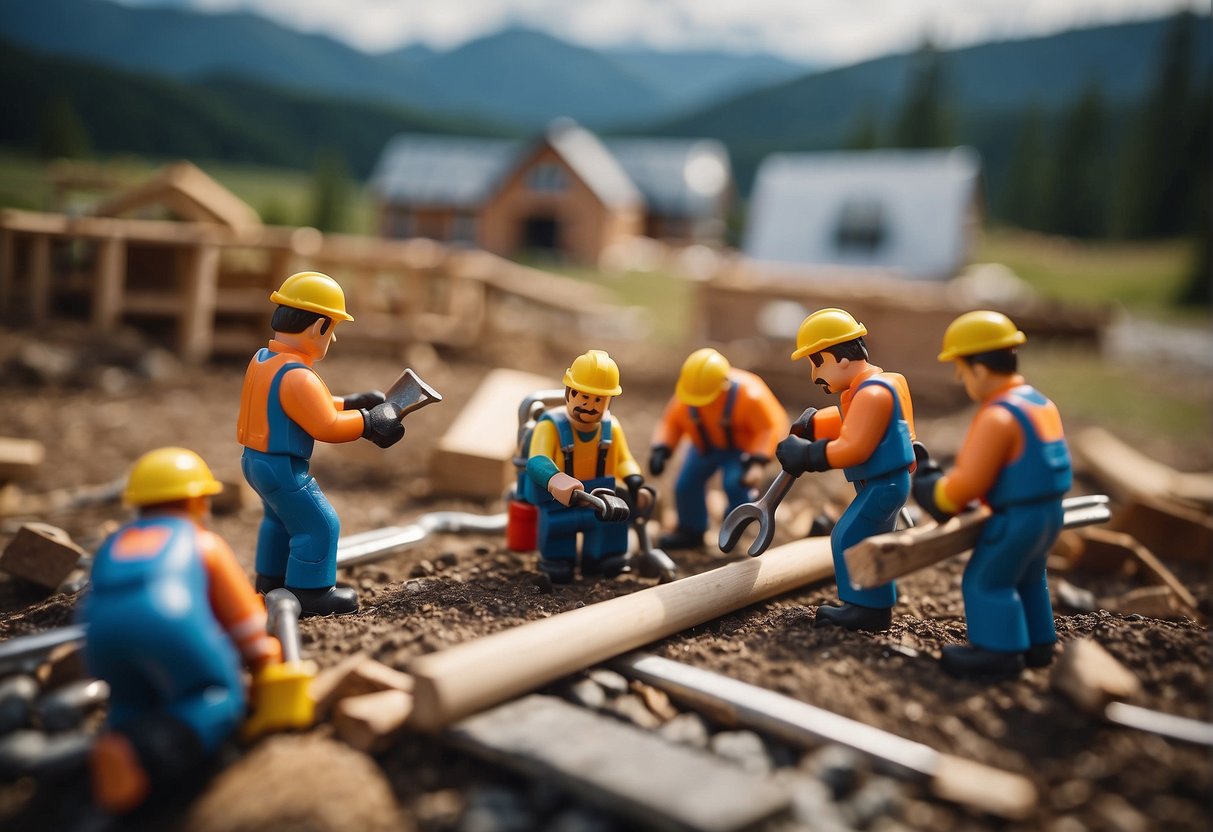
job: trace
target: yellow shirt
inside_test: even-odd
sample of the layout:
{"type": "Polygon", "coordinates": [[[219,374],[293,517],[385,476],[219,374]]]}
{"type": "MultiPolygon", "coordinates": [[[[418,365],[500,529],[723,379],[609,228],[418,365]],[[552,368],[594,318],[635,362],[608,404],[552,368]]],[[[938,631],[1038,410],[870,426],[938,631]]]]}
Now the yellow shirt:
{"type": "MultiPolygon", "coordinates": [[[[604,475],[622,480],[629,476],[642,474],[641,467],[629,450],[623,428],[619,420],[614,420],[612,425],[611,442],[606,458],[604,475]]],[[[583,439],[581,433],[574,428],[573,476],[583,482],[594,478],[597,471],[599,438],[601,431],[601,422],[587,440],[583,439]]],[[[560,447],[559,431],[550,420],[544,419],[537,424],[532,435],[528,457],[543,456],[551,459],[560,472],[565,470],[564,454],[560,447]]],[[[611,418],[609,414],[604,418],[611,418]]]]}

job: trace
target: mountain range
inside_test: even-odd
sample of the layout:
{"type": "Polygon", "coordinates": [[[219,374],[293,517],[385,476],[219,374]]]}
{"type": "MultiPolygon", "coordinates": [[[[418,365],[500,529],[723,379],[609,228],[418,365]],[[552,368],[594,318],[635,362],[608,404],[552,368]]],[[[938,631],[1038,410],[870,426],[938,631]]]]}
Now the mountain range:
{"type": "Polygon", "coordinates": [[[107,0],[6,0],[0,4],[0,38],[32,50],[193,82],[218,75],[243,77],[263,84],[399,105],[440,115],[493,120],[520,130],[535,129],[564,114],[595,128],[669,118],[730,94],[803,75],[812,68],[766,55],[739,55],[722,52],[662,53],[638,49],[594,50],[570,44],[543,33],[519,28],[507,29],[442,52],[418,45],[372,56],[326,36],[302,33],[246,13],[205,14],[177,8],[124,6],[107,0]]]}

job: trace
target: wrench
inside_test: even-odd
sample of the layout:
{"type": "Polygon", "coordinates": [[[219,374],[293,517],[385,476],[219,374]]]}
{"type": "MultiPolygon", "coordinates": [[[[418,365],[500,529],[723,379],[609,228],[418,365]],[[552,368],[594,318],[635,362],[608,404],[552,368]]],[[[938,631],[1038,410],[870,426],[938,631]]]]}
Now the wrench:
{"type": "Polygon", "coordinates": [[[645,485],[640,488],[650,493],[650,499],[644,511],[638,508],[632,514],[632,524],[638,539],[638,552],[629,559],[634,562],[634,569],[642,578],[658,578],[660,584],[670,582],[677,578],[677,567],[670,557],[661,548],[654,548],[651,544],[647,529],[647,524],[656,505],[656,491],[652,486],[645,485]]]}
{"type": "MultiPolygon", "coordinates": [[[[743,504],[731,511],[722,523],[719,534],[718,545],[722,552],[729,553],[736,545],[746,527],[754,520],[759,520],[759,533],[747,552],[753,558],[761,555],[771,544],[775,530],[774,518],[778,506],[790,490],[797,478],[782,470],[769,488],[757,501],[743,504]]],[[[807,426],[816,408],[807,408],[793,424],[791,435],[801,436],[804,430],[796,425],[802,421],[807,426]]]]}

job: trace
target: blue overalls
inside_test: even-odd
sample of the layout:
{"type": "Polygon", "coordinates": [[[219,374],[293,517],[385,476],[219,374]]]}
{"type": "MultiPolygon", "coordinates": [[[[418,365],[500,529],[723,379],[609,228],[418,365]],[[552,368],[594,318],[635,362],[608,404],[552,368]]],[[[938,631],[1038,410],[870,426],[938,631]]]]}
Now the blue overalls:
{"type": "Polygon", "coordinates": [[[1062,498],[1072,484],[1071,458],[1064,438],[1043,440],[1029,414],[1033,408],[1053,408],[1052,403],[1036,390],[1025,384],[1010,391],[990,404],[1010,411],[1022,431],[1024,446],[1020,457],[1002,470],[986,499],[993,513],[984,527],[963,576],[962,586],[969,641],[975,646],[994,651],[1021,652],[1034,645],[1053,644],[1057,637],[1046,578],[1047,554],[1063,526],[1062,498]]]}
{"type": "Polygon", "coordinates": [[[831,546],[839,598],[844,602],[871,608],[891,608],[897,600],[896,585],[891,581],[876,587],[860,590],[851,585],[844,555],[846,550],[872,536],[894,530],[898,513],[909,496],[911,484],[909,466],[914,459],[909,426],[903,414],[900,400],[893,385],[877,375],[862,382],[859,389],[872,384],[884,386],[893,397],[893,409],[885,433],[869,458],[861,464],[844,469],[845,478],[854,484],[856,495],[831,532],[831,546]]]}
{"type": "MultiPolygon", "coordinates": [[[[592,508],[580,505],[563,506],[546,489],[546,485],[526,477],[527,500],[539,506],[537,538],[541,561],[562,561],[574,563],[577,556],[577,533],[583,533],[582,554],[584,572],[588,561],[595,565],[607,557],[624,554],[627,550],[629,525],[624,522],[603,522],[598,520],[592,508]]],[[[611,443],[612,417],[608,414],[602,421],[598,445],[596,473],[594,478],[583,481],[586,491],[598,488],[616,489],[615,477],[605,471],[611,443]]],[[[566,474],[573,477],[575,444],[574,431],[564,410],[556,409],[543,414],[539,419],[551,421],[557,429],[566,474]]]]}
{"type": "Polygon", "coordinates": [[[722,470],[722,484],[728,499],[727,512],[748,501],[756,499],[756,495],[741,481],[745,473],[741,461],[743,452],[735,446],[732,429],[732,415],[740,387],[739,382],[731,381],[723,410],[721,427],[726,438],[726,447],[714,448],[696,407],[687,407],[704,449],[692,442],[675,486],[675,493],[679,528],[702,535],[709,526],[705,492],[708,479],[718,470],[722,470]]]}
{"type": "Polygon", "coordinates": [[[208,581],[196,541],[196,527],[187,519],[154,516],[125,525],[102,545],[92,566],[90,587],[78,617],[88,627],[84,653],[89,671],[111,685],[109,723],[115,730],[149,712],[165,711],[190,726],[208,750],[213,750],[234,731],[244,714],[246,702],[239,655],[212,611],[208,599],[208,581]]]}
{"type": "MultiPolygon", "coordinates": [[[[340,528],[338,516],[309,472],[309,463],[315,440],[284,412],[278,391],[284,374],[296,368],[312,369],[301,362],[286,361],[278,369],[271,383],[266,403],[269,435],[267,452],[245,447],[241,463],[244,477],[263,500],[264,514],[258,533],[255,568],[259,575],[284,578],[286,586],[307,589],[331,587],[336,583],[336,551],[340,528]]],[[[279,355],[263,347],[255,356],[255,362],[264,363],[279,355]]]]}

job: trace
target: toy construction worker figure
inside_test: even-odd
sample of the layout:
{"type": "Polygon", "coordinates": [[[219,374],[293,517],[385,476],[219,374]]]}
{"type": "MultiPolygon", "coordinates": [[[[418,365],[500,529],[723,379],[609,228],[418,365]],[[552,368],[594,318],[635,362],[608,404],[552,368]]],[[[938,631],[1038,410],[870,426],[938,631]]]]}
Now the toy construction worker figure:
{"type": "Polygon", "coordinates": [[[565,409],[554,408],[542,415],[533,430],[526,468],[527,499],[539,507],[538,530],[539,568],[556,583],[571,582],[577,557],[577,534],[583,533],[581,575],[614,577],[624,569],[628,539],[628,504],[615,495],[616,479],[622,479],[634,504],[643,481],[640,467],[629,450],[622,425],[608,412],[612,399],[622,393],[618,366],[605,351],[591,350],[576,358],[564,375],[565,409]],[[576,493],[588,490],[601,500],[606,510],[583,506],[576,493]]]}
{"type": "Polygon", "coordinates": [[[868,330],[845,310],[827,307],[811,314],[800,324],[793,360],[809,357],[813,381],[828,393],[840,393],[840,406],[814,411],[793,426],[800,436],[789,436],[780,442],[775,453],[782,467],[792,476],[838,468],[855,487],[856,496],[832,530],[831,545],[841,607],[819,607],[814,624],[836,624],[852,630],[880,630],[889,626],[897,594],[893,582],[861,591],[851,586],[844,555],[846,550],[873,535],[893,531],[898,514],[909,496],[914,462],[912,404],[905,378],[869,363],[863,337],[868,330]]]}
{"type": "Polygon", "coordinates": [[[281,661],[281,644],[266,632],[266,610],[226,542],[201,525],[209,514],[210,497],[223,489],[203,460],[190,450],[168,446],[142,456],[133,467],[124,494],[126,503],[137,508],[137,517],[110,536],[98,551],[91,572],[91,583],[77,617],[88,626],[84,654],[89,671],[110,685],[109,731],[96,742],[92,756],[93,790],[99,806],[118,814],[139,806],[154,786],[188,775],[235,730],[245,715],[246,697],[241,664],[259,672],[281,661]]]}
{"type": "Polygon", "coordinates": [[[1046,666],[1052,659],[1056,635],[1046,576],[1046,558],[1063,525],[1062,498],[1072,484],[1071,461],[1057,408],[1018,374],[1016,348],[1027,339],[1004,314],[979,310],[958,317],[946,330],[939,361],[952,362],[969,398],[981,405],[957,456],[955,469],[945,475],[934,461],[923,461],[915,475],[913,489],[916,501],[941,523],[974,500],[984,500],[992,510],[964,572],[962,585],[969,644],[944,646],[941,660],[943,667],[957,676],[998,677],[1017,674],[1025,662],[1030,667],[1046,666]]]}
{"type": "Polygon", "coordinates": [[[252,357],[244,379],[237,429],[238,441],[245,446],[241,463],[244,476],[264,502],[264,516],[259,531],[256,555],[256,589],[263,593],[284,585],[299,599],[304,615],[349,614],[359,609],[354,588],[336,585],[336,552],[340,520],[308,470],[315,440],[337,443],[366,438],[386,449],[405,435],[398,410],[378,390],[334,398],[311,365],[326,356],[338,322],[354,320],[346,311],[344,294],[334,279],[314,271],[292,274],[269,299],[278,305],[271,321],[276,337],[252,357]]]}
{"type": "Polygon", "coordinates": [[[681,549],[701,547],[708,522],[705,492],[708,479],[720,469],[729,511],[754,498],[765,464],[772,459],[778,440],[787,434],[787,416],[781,404],[763,381],[752,373],[732,368],[726,358],[714,349],[706,348],[692,353],[685,361],[674,393],[654,434],[650,455],[650,473],[660,477],[673,451],[685,436],[690,445],[675,488],[678,517],[678,529],[659,538],[659,547],[681,549]]]}

